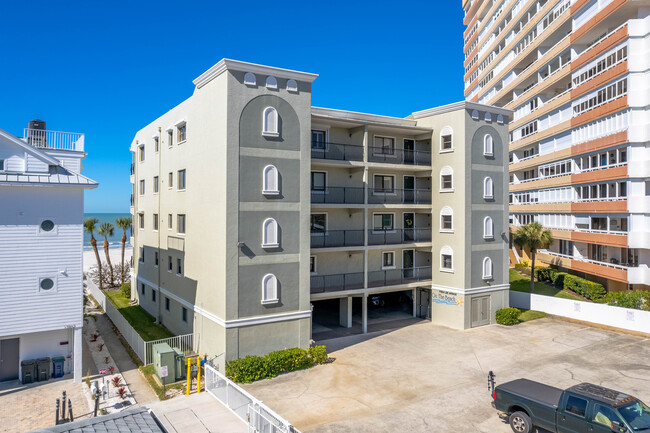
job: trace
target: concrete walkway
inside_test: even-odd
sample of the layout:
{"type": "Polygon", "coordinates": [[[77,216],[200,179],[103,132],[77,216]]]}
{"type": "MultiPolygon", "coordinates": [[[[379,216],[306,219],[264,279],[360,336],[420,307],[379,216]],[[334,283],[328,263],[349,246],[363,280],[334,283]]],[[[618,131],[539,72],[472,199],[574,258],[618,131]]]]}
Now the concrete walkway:
{"type": "Polygon", "coordinates": [[[187,432],[196,433],[208,432],[213,433],[248,433],[248,426],[215,398],[207,392],[186,396],[181,396],[171,399],[150,404],[149,407],[155,414],[170,433],[183,433],[187,432]]]}

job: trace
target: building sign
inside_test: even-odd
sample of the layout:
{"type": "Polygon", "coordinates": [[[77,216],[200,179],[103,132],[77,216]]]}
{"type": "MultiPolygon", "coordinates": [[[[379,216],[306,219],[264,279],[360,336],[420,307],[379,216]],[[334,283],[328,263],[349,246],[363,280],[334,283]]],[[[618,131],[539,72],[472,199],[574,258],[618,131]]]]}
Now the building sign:
{"type": "Polygon", "coordinates": [[[102,375],[106,375],[107,373],[107,369],[99,369],[99,374],[102,375]]]}
{"type": "Polygon", "coordinates": [[[435,303],[458,306],[463,306],[463,298],[458,295],[458,294],[450,292],[444,291],[432,291],[432,303],[435,303]]]}
{"type": "Polygon", "coordinates": [[[161,366],[160,373],[161,378],[163,378],[168,376],[168,366],[161,366]]]}

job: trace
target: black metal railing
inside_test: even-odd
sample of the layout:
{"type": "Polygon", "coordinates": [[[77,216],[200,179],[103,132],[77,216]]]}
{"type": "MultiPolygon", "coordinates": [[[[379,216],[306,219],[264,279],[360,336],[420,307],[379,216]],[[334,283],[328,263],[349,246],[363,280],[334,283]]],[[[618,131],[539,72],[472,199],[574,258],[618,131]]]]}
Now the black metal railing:
{"type": "Polygon", "coordinates": [[[358,272],[356,273],[351,273],[327,275],[311,276],[310,283],[310,293],[319,293],[359,289],[364,287],[364,272],[358,272]]]}
{"type": "Polygon", "coordinates": [[[385,270],[368,272],[368,287],[372,288],[405,284],[423,281],[430,281],[432,278],[432,269],[429,265],[428,267],[420,267],[396,269],[389,269],[385,270]]]}
{"type": "Polygon", "coordinates": [[[135,172],[134,164],[132,163],[131,162],[130,173],[132,176],[135,172]]]}
{"type": "Polygon", "coordinates": [[[371,162],[392,163],[396,164],[417,165],[426,166],[431,165],[431,153],[428,151],[415,150],[399,149],[389,149],[370,147],[368,154],[368,161],[371,162]]]}
{"type": "Polygon", "coordinates": [[[323,190],[311,190],[311,203],[335,204],[364,204],[364,187],[327,187],[323,190]]]}
{"type": "Polygon", "coordinates": [[[330,230],[326,232],[311,232],[311,248],[324,248],[333,247],[356,246],[364,246],[364,230],[330,230]]]}
{"type": "Polygon", "coordinates": [[[359,145],[344,144],[327,142],[328,143],[318,142],[312,142],[311,157],[315,159],[337,160],[344,161],[363,161],[363,146],[359,145]]]}
{"type": "Polygon", "coordinates": [[[414,228],[385,230],[380,230],[368,229],[368,245],[383,245],[398,244],[420,242],[430,242],[432,238],[432,232],[430,227],[428,228],[414,228]]]}
{"type": "Polygon", "coordinates": [[[369,188],[368,204],[431,204],[432,200],[432,192],[428,189],[397,189],[375,188],[369,188]]]}

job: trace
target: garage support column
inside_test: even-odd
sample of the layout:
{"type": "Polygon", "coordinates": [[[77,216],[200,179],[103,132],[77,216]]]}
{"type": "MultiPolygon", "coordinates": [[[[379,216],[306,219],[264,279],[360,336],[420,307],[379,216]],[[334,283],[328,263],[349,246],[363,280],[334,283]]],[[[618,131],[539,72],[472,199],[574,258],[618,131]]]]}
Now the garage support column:
{"type": "Polygon", "coordinates": [[[412,289],[412,304],[413,302],[412,309],[412,315],[414,318],[417,317],[417,289],[412,289]]]}
{"type": "Polygon", "coordinates": [[[340,298],[339,321],[340,326],[348,328],[352,328],[352,303],[353,297],[346,297],[344,298],[340,298]]]}
{"type": "Polygon", "coordinates": [[[82,326],[74,327],[73,334],[73,375],[75,383],[81,383],[83,371],[82,370],[82,326]]]}
{"type": "Polygon", "coordinates": [[[367,323],[368,301],[368,294],[364,291],[362,298],[362,325],[363,333],[366,334],[367,332],[367,323]]]}

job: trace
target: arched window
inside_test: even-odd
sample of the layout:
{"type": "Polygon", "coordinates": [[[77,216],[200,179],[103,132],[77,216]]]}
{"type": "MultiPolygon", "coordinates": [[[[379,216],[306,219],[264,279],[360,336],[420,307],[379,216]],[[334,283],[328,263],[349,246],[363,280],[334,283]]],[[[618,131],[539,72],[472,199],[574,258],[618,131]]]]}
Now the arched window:
{"type": "Polygon", "coordinates": [[[277,280],[276,276],[272,274],[267,274],[263,277],[262,284],[262,304],[273,303],[277,303],[279,299],[278,300],[277,280]]]}
{"type": "Polygon", "coordinates": [[[440,214],[440,232],[453,232],[453,211],[450,207],[446,206],[441,209],[440,214]]]}
{"type": "Polygon", "coordinates": [[[256,84],[256,77],[253,73],[249,72],[247,72],[244,76],[244,84],[250,86],[255,86],[256,84]]]}
{"type": "Polygon", "coordinates": [[[441,129],[440,135],[440,152],[448,152],[453,151],[453,130],[450,126],[446,126],[441,129]]]}
{"type": "Polygon", "coordinates": [[[264,221],[263,226],[263,235],[262,248],[274,248],[279,246],[278,237],[278,225],[275,219],[269,218],[264,221]]]}
{"type": "Polygon", "coordinates": [[[449,272],[453,271],[453,251],[451,247],[447,246],[443,246],[440,251],[440,270],[442,271],[449,272]]]}
{"type": "Polygon", "coordinates": [[[290,92],[297,92],[298,90],[298,85],[296,81],[292,79],[289,79],[287,82],[287,90],[290,92]]]}
{"type": "Polygon", "coordinates": [[[492,266],[492,261],[490,257],[485,257],[483,261],[482,272],[482,277],[485,281],[486,280],[492,279],[492,266]]]}
{"type": "Polygon", "coordinates": [[[272,76],[268,76],[266,79],[266,87],[269,89],[277,89],[278,85],[277,79],[276,78],[272,76]]]}
{"type": "Polygon", "coordinates": [[[453,170],[450,166],[446,166],[441,169],[440,176],[440,191],[453,191],[453,170]]]}
{"type": "Polygon", "coordinates": [[[484,180],[484,198],[487,199],[491,199],[494,197],[493,188],[493,182],[492,178],[488,176],[484,180]]]}
{"type": "Polygon", "coordinates": [[[483,237],[486,239],[492,239],[493,237],[493,221],[491,217],[487,216],[484,220],[484,233],[483,237]]]}
{"type": "Polygon", "coordinates": [[[492,120],[492,118],[491,113],[487,112],[485,114],[485,121],[487,122],[491,122],[492,120]]]}
{"type": "Polygon", "coordinates": [[[503,115],[499,114],[498,116],[497,114],[497,123],[502,124],[504,123],[504,120],[503,115]]]}
{"type": "Polygon", "coordinates": [[[263,129],[262,134],[265,136],[271,136],[275,137],[279,136],[278,129],[278,114],[276,109],[272,107],[266,107],[263,113],[263,129]]]}
{"type": "Polygon", "coordinates": [[[263,186],[262,190],[263,194],[268,195],[275,195],[279,194],[279,190],[278,171],[276,167],[272,165],[269,165],[264,168],[263,173],[263,186]]]}
{"type": "Polygon", "coordinates": [[[475,108],[471,113],[471,115],[472,119],[477,120],[479,119],[479,113],[475,108]]]}
{"type": "Polygon", "coordinates": [[[483,154],[486,156],[493,156],[493,138],[490,134],[486,134],[484,137],[484,150],[483,154]]]}

